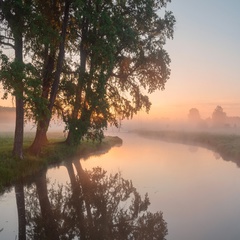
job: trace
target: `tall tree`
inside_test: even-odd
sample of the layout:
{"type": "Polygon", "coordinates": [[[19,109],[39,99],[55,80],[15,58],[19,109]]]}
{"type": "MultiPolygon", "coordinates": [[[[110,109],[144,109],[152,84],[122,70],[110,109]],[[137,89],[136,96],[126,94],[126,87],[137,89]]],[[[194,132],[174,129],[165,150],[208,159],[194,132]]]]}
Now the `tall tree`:
{"type": "Polygon", "coordinates": [[[65,120],[69,133],[67,139],[68,143],[78,143],[83,136],[89,133],[97,133],[92,137],[101,138],[103,136],[101,131],[103,127],[107,127],[107,121],[117,125],[117,117],[130,118],[140,110],[145,109],[149,111],[151,104],[146,93],[151,93],[158,89],[164,89],[165,84],[170,74],[169,63],[170,65],[170,59],[167,53],[163,48],[167,38],[172,38],[175,19],[171,12],[166,12],[163,18],[159,17],[159,12],[169,1],[165,0],[159,1],[150,0],[146,1],[127,0],[129,1],[102,1],[91,2],[91,1],[80,2],[76,7],[76,21],[78,25],[79,33],[79,56],[80,56],[78,77],[72,78],[71,84],[74,97],[70,97],[68,103],[65,120]]]}
{"type": "MultiPolygon", "coordinates": [[[[130,118],[142,109],[149,111],[151,104],[147,95],[158,89],[163,90],[170,73],[169,65],[170,59],[164,47],[167,38],[172,38],[175,19],[171,12],[165,12],[164,16],[160,17],[159,13],[171,0],[139,0],[111,1],[101,0],[97,1],[67,0],[48,1],[33,0],[24,1],[16,0],[7,1],[1,0],[1,4],[8,7],[8,12],[16,21],[16,16],[25,19],[23,14],[17,14],[12,10],[15,2],[17,7],[22,6],[22,10],[26,10],[23,5],[27,3],[31,5],[31,20],[25,24],[24,41],[25,52],[30,56],[37,74],[36,78],[41,79],[41,84],[38,80],[25,89],[40,89],[36,92],[31,91],[32,97],[28,99],[31,113],[37,123],[36,135],[30,149],[33,154],[39,154],[43,145],[47,142],[47,132],[54,107],[58,106],[61,110],[64,121],[69,132],[67,142],[71,144],[78,143],[85,136],[95,139],[101,140],[103,136],[103,128],[107,127],[108,123],[118,125],[117,118],[130,118]],[[73,51],[78,56],[78,60],[74,62],[73,51]]],[[[17,63],[15,67],[22,68],[18,72],[19,84],[15,89],[18,109],[23,109],[21,102],[25,82],[24,75],[19,74],[23,72],[24,66],[20,65],[23,52],[16,52],[17,63]]],[[[11,45],[17,44],[17,49],[23,49],[22,43],[23,35],[19,34],[19,28],[12,39],[18,39],[19,41],[11,45]]],[[[8,27],[11,17],[7,18],[3,15],[8,27]]],[[[22,120],[17,122],[22,126],[22,120]]],[[[21,136],[20,132],[16,136],[21,136]]]]}
{"type": "Polygon", "coordinates": [[[214,110],[212,114],[212,120],[214,125],[218,127],[223,127],[226,122],[227,115],[226,114],[223,110],[224,109],[220,106],[217,106],[214,110]]]}
{"type": "Polygon", "coordinates": [[[196,108],[191,108],[189,111],[188,118],[190,122],[195,123],[199,123],[201,121],[201,117],[198,109],[196,108]]]}
{"type": "Polygon", "coordinates": [[[11,75],[6,78],[2,79],[5,89],[12,90],[13,95],[15,96],[16,108],[16,119],[14,141],[13,151],[13,155],[19,158],[23,159],[23,144],[24,122],[24,101],[23,97],[24,93],[24,78],[23,71],[24,73],[23,50],[23,37],[25,30],[25,25],[26,17],[29,12],[29,5],[30,1],[14,0],[7,1],[1,0],[0,3],[0,9],[1,29],[0,44],[4,46],[10,46],[14,51],[14,60],[11,65],[11,75]]]}
{"type": "Polygon", "coordinates": [[[47,141],[47,137],[46,135],[52,115],[54,105],[58,90],[65,52],[65,45],[68,25],[69,19],[69,15],[71,0],[67,0],[63,1],[48,1],[48,6],[45,6],[41,1],[37,1],[39,5],[38,8],[40,9],[42,16],[46,16],[48,20],[45,26],[50,24],[50,30],[52,33],[52,39],[49,39],[49,35],[47,36],[47,40],[40,34],[35,40],[36,46],[38,46],[38,40],[43,41],[43,47],[42,51],[34,52],[34,54],[38,55],[38,58],[42,58],[43,62],[42,67],[42,91],[41,96],[42,100],[39,105],[36,106],[37,122],[37,129],[36,133],[35,138],[30,148],[31,152],[36,155],[40,153],[42,147],[47,141]],[[49,16],[49,10],[51,14],[49,16]],[[59,38],[58,33],[60,36],[59,38]]]}

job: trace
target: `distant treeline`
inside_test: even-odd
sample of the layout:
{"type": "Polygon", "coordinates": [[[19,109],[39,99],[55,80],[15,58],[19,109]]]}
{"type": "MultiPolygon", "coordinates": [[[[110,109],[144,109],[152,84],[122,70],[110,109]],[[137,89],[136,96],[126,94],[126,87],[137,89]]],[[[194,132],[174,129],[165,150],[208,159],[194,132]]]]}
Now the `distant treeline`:
{"type": "Polygon", "coordinates": [[[0,106],[0,112],[15,112],[15,107],[6,107],[0,106]]]}

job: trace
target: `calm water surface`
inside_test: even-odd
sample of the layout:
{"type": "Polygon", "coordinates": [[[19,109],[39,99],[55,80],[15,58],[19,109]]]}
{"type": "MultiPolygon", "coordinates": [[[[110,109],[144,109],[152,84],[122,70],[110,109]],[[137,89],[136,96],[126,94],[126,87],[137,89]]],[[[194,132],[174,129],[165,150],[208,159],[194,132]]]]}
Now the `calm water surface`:
{"type": "MultiPolygon", "coordinates": [[[[163,217],[167,224],[168,231],[167,240],[240,240],[240,210],[239,206],[240,200],[240,170],[235,163],[225,161],[215,153],[206,149],[190,146],[170,143],[139,137],[135,135],[124,133],[117,133],[123,140],[123,145],[120,147],[114,147],[108,153],[98,156],[93,156],[85,160],[80,161],[81,166],[78,170],[78,165],[79,161],[75,160],[74,168],[70,168],[65,166],[49,169],[46,175],[37,179],[33,185],[39,186],[36,191],[31,185],[24,187],[25,195],[25,203],[29,203],[26,212],[31,215],[31,223],[35,223],[40,210],[34,197],[38,191],[41,191],[43,196],[48,194],[50,199],[57,199],[58,185],[74,183],[70,179],[69,171],[72,169],[75,174],[80,170],[91,170],[95,167],[98,166],[107,171],[107,175],[121,172],[122,178],[132,180],[133,185],[142,196],[148,193],[151,204],[148,209],[153,213],[160,211],[163,212],[163,217]],[[48,184],[47,186],[49,193],[45,192],[46,188],[44,188],[47,179],[48,184]]],[[[18,233],[18,216],[16,204],[15,189],[13,189],[0,197],[0,239],[8,240],[17,239],[18,233]]],[[[44,227],[44,222],[39,225],[44,227]]],[[[67,193],[65,197],[67,200],[67,193]]]]}

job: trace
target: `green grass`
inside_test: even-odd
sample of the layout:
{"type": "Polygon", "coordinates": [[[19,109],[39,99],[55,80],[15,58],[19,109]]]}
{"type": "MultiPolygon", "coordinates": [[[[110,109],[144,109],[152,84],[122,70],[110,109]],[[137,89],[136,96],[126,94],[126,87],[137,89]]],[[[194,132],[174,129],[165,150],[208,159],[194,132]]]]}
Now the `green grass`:
{"type": "Polygon", "coordinates": [[[68,146],[63,143],[65,139],[63,138],[62,134],[56,133],[51,133],[49,136],[49,144],[45,147],[43,149],[39,157],[32,156],[28,154],[27,150],[33,140],[34,136],[33,134],[29,134],[25,135],[24,140],[24,159],[22,160],[16,159],[12,157],[13,135],[11,134],[5,133],[0,135],[0,192],[2,192],[6,187],[11,186],[15,182],[21,179],[26,179],[34,175],[41,170],[46,168],[51,165],[58,164],[71,158],[74,157],[84,158],[90,155],[96,155],[104,151],[108,151],[112,146],[123,143],[118,137],[106,137],[102,143],[92,142],[83,142],[78,146],[68,146]]]}

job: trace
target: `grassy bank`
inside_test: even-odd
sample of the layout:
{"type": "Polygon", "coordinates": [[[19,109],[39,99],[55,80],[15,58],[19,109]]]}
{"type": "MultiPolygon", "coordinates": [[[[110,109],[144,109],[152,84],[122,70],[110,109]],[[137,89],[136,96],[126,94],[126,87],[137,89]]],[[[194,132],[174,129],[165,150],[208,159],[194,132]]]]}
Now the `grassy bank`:
{"type": "Polygon", "coordinates": [[[216,152],[226,161],[231,161],[236,163],[239,168],[240,166],[240,135],[229,134],[225,133],[198,132],[176,131],[157,131],[141,130],[137,130],[133,131],[141,136],[150,138],[159,139],[165,141],[185,144],[198,146],[206,148],[216,152]]]}
{"type": "Polygon", "coordinates": [[[106,152],[113,146],[122,144],[122,140],[117,137],[106,137],[102,143],[84,142],[78,146],[68,146],[63,143],[64,139],[62,135],[63,134],[55,133],[50,134],[49,139],[49,143],[43,150],[40,156],[36,157],[31,156],[26,152],[31,143],[33,139],[33,134],[27,134],[24,139],[24,160],[19,160],[12,158],[12,154],[13,138],[12,134],[5,133],[0,135],[0,193],[5,187],[9,186],[19,179],[26,178],[35,174],[50,165],[54,165],[59,164],[64,161],[70,158],[74,157],[85,158],[91,155],[97,155],[101,153],[106,152]]]}

